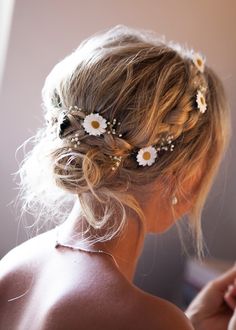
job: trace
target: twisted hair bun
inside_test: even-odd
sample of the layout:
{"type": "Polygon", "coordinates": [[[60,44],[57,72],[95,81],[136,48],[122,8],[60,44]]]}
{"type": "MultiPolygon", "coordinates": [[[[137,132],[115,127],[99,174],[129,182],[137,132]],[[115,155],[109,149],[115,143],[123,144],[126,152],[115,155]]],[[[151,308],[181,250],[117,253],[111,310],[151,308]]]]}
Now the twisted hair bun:
{"type": "MultiPolygon", "coordinates": [[[[124,26],[117,26],[112,29],[93,36],[82,42],[76,51],[55,66],[47,78],[43,90],[43,99],[46,117],[61,133],[60,139],[54,134],[43,133],[40,137],[40,151],[49,161],[52,176],[57,185],[67,193],[78,196],[82,206],[82,210],[89,224],[95,228],[106,226],[115,210],[120,210],[121,217],[105,238],[110,238],[120,231],[125,222],[125,207],[132,208],[143,221],[145,216],[131,192],[142,187],[146,184],[154,181],[159,177],[168,177],[175,172],[176,178],[174,190],[178,189],[178,184],[193,174],[200,160],[212,159],[205,166],[206,174],[199,190],[199,196],[193,211],[194,222],[199,235],[199,223],[200,211],[227,142],[227,106],[221,81],[207,65],[203,73],[198,70],[191,57],[192,52],[179,46],[164,42],[154,35],[144,31],[132,29],[124,26]],[[121,123],[119,130],[123,136],[104,134],[95,137],[87,134],[82,126],[78,116],[83,119],[83,113],[64,112],[72,107],[84,109],[90,114],[98,113],[109,121],[115,118],[121,123]],[[172,134],[175,142],[174,152],[166,152],[151,166],[138,166],[135,153],[139,148],[154,145],[163,134],[172,134]],[[202,115],[197,107],[196,96],[199,87],[204,88],[208,111],[202,115]],[[99,222],[95,209],[96,201],[106,206],[99,222]],[[68,144],[68,139],[76,130],[80,143],[68,144]],[[112,171],[114,156],[122,158],[116,170],[112,171]]],[[[47,191],[47,182],[43,182],[45,186],[41,191],[47,191]]],[[[26,191],[32,191],[28,184],[26,191]]],[[[59,202],[55,196],[54,203],[59,202]]],[[[100,240],[106,240],[101,235],[100,240]]],[[[22,177],[28,177],[25,173],[22,177]]]]}

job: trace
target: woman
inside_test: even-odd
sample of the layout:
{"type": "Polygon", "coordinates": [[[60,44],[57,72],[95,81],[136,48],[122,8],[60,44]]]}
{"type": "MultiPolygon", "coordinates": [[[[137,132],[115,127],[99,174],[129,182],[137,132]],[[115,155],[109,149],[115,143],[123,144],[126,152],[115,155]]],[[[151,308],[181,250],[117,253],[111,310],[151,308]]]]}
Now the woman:
{"type": "Polygon", "coordinates": [[[27,155],[20,169],[23,205],[24,209],[28,207],[51,221],[58,217],[61,224],[54,229],[27,241],[8,253],[0,263],[0,319],[1,329],[114,329],[235,329],[235,290],[236,268],[231,270],[205,288],[186,311],[187,316],[171,303],[143,292],[131,284],[139,255],[142,250],[145,234],[151,232],[160,233],[166,230],[185,214],[189,215],[190,223],[196,238],[198,253],[202,254],[200,216],[203,205],[227,145],[229,132],[228,108],[221,81],[205,63],[205,59],[199,54],[161,40],[151,33],[119,26],[110,30],[93,36],[82,43],[78,49],[55,67],[46,80],[43,91],[46,125],[35,137],[33,150],[27,155]],[[64,222],[66,204],[74,201],[74,207],[64,222]]]}

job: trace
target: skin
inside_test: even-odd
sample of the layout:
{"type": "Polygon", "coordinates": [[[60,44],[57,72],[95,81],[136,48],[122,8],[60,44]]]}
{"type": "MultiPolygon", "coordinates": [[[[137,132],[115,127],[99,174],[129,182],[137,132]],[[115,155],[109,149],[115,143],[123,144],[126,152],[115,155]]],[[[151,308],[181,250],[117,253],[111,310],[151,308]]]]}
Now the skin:
{"type": "Polygon", "coordinates": [[[200,293],[192,302],[188,308],[186,314],[189,318],[194,326],[195,329],[204,330],[210,329],[219,330],[227,329],[230,330],[236,330],[236,265],[234,267],[215,280],[207,284],[206,286],[200,293]]]}
{"type": "MultiPolygon", "coordinates": [[[[0,263],[0,329],[10,329],[15,330],[36,329],[78,329],[111,329],[115,330],[122,329],[164,329],[187,330],[194,328],[184,313],[171,303],[143,292],[134,286],[132,282],[137,262],[142,250],[145,236],[149,232],[162,232],[166,230],[182,215],[188,212],[194,201],[195,193],[199,179],[186,181],[184,189],[188,194],[188,198],[181,199],[178,195],[178,204],[174,206],[176,219],[170,209],[170,196],[163,196],[158,190],[149,198],[142,199],[137,194],[147,219],[144,227],[141,227],[137,218],[129,213],[127,224],[121,237],[102,244],[95,244],[93,249],[101,249],[114,255],[118,267],[109,255],[76,251],[62,247],[55,249],[54,245],[56,239],[55,230],[48,231],[22,244],[8,253],[0,263]]],[[[216,287],[208,289],[190,307],[187,314],[192,321],[196,329],[217,329],[213,327],[203,327],[205,320],[212,317],[210,325],[214,324],[214,314],[223,301],[227,301],[227,320],[224,325],[229,323],[233,324],[229,330],[235,329],[234,320],[232,310],[235,306],[235,292],[232,288],[227,291],[229,283],[233,284],[236,277],[235,268],[220,289],[221,295],[216,293],[216,287]],[[209,307],[208,296],[211,302],[212,312],[209,307]]],[[[78,206],[76,203],[70,215],[59,229],[59,241],[66,244],[70,244],[72,235],[79,234],[80,230],[78,223],[78,206]]],[[[159,187],[161,182],[154,183],[159,187]]]]}

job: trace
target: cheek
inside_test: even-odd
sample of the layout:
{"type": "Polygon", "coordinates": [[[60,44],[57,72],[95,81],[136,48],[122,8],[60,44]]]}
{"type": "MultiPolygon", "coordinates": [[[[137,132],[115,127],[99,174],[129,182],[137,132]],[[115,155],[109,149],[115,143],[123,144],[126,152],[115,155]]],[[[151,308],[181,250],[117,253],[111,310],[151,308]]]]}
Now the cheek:
{"type": "Polygon", "coordinates": [[[173,211],[172,218],[173,222],[175,222],[183,218],[183,216],[187,214],[192,208],[194,204],[193,199],[192,200],[188,199],[190,200],[185,199],[183,203],[183,201],[179,202],[175,205],[173,207],[173,211]]]}
{"type": "Polygon", "coordinates": [[[153,233],[162,233],[166,231],[186,214],[189,212],[193,205],[193,201],[187,199],[187,196],[184,201],[182,200],[178,200],[177,204],[173,205],[163,202],[162,205],[155,204],[155,207],[151,207],[148,209],[147,220],[147,228],[148,232],[153,233]]]}
{"type": "Polygon", "coordinates": [[[154,233],[162,233],[168,230],[173,225],[178,221],[186,214],[187,214],[192,206],[192,203],[187,203],[185,204],[177,204],[173,206],[169,206],[169,208],[160,212],[160,216],[155,218],[155,220],[152,226],[152,228],[151,232],[154,233]]]}
{"type": "Polygon", "coordinates": [[[172,225],[176,222],[174,221],[170,218],[169,219],[165,219],[165,221],[161,221],[163,222],[157,224],[156,229],[154,232],[155,233],[163,233],[165,232],[172,227],[172,225]]]}
{"type": "Polygon", "coordinates": [[[162,210],[159,212],[159,216],[155,216],[152,222],[149,227],[149,232],[154,233],[162,233],[168,230],[176,221],[176,220],[173,216],[171,209],[171,205],[168,209],[169,210],[162,210]]]}

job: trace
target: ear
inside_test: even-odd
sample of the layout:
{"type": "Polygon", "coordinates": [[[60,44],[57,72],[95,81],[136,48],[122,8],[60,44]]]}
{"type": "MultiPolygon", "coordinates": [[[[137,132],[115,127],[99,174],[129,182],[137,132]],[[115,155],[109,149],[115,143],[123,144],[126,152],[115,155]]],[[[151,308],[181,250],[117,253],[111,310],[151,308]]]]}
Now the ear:
{"type": "Polygon", "coordinates": [[[197,166],[195,171],[193,169],[191,175],[188,175],[180,177],[176,174],[172,173],[168,178],[165,178],[165,184],[168,188],[168,192],[166,198],[172,210],[173,216],[175,220],[182,218],[185,214],[189,213],[193,207],[195,203],[196,197],[198,196],[199,186],[201,182],[203,175],[202,176],[203,171],[201,166],[197,166]],[[175,203],[172,201],[175,200],[175,203]]]}

